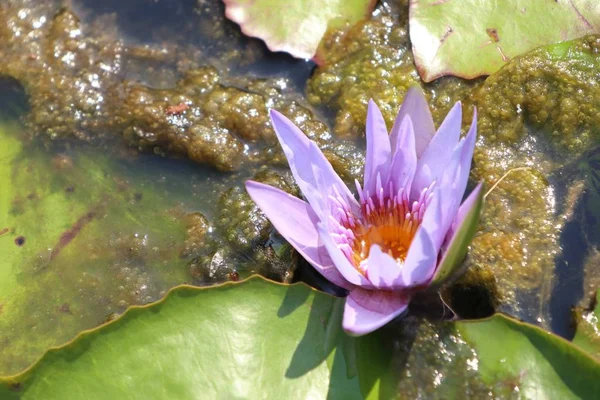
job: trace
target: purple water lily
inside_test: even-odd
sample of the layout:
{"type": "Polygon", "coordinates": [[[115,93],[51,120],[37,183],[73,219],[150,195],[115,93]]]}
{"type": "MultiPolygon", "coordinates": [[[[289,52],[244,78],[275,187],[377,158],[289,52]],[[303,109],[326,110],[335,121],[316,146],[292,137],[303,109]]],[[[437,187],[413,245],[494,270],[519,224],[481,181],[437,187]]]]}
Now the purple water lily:
{"type": "Polygon", "coordinates": [[[319,148],[302,133],[292,122],[276,111],[271,110],[271,120],[294,177],[306,200],[302,200],[273,187],[253,181],[246,182],[247,192],[286,240],[329,281],[349,291],[344,310],[343,327],[349,334],[362,335],[377,329],[405,311],[414,292],[425,288],[435,280],[448,276],[448,270],[461,262],[466,250],[464,234],[477,218],[481,201],[481,185],[477,186],[461,206],[467,184],[476,138],[476,112],[467,136],[460,140],[462,116],[461,103],[456,103],[436,132],[426,100],[419,89],[411,88],[408,92],[389,136],[382,114],[373,101],[369,102],[366,129],[367,150],[363,187],[357,180],[358,201],[336,173],[319,148]],[[476,209],[476,218],[471,217],[476,209]]]}

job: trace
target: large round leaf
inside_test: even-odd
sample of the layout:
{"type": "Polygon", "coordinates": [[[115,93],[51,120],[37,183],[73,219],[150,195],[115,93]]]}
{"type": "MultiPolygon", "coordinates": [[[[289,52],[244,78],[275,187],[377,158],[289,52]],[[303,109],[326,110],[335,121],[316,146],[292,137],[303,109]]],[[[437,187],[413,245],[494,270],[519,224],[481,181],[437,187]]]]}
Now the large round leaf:
{"type": "Polygon", "coordinates": [[[209,289],[182,287],[170,293],[167,300],[147,308],[133,308],[121,319],[100,329],[85,333],[64,348],[50,351],[33,369],[20,376],[8,380],[4,393],[0,390],[0,399],[10,393],[30,399],[59,399],[74,398],[101,399],[138,398],[142,399],[245,398],[318,398],[328,393],[337,398],[357,398],[359,393],[357,379],[345,376],[348,368],[342,351],[344,338],[341,328],[342,300],[315,292],[302,285],[285,287],[255,278],[238,287],[228,284],[209,289]]]}
{"type": "Polygon", "coordinates": [[[515,389],[526,398],[535,399],[546,398],[551,399],[590,399],[595,398],[600,391],[600,364],[567,341],[535,326],[513,320],[502,315],[497,315],[487,320],[457,323],[458,330],[466,341],[476,349],[479,361],[479,371],[483,380],[491,385],[505,385],[511,389],[515,389]]]}
{"type": "Polygon", "coordinates": [[[600,33],[600,3],[595,0],[520,0],[504,1],[470,0],[455,1],[423,0],[410,2],[409,27],[415,62],[422,78],[427,82],[444,75],[455,75],[466,78],[474,78],[481,75],[488,75],[498,70],[512,58],[539,46],[577,38],[590,33],[600,33]]]}
{"type": "Polygon", "coordinates": [[[260,38],[264,40],[271,51],[285,51],[298,58],[308,59],[314,57],[321,39],[329,28],[341,28],[347,23],[353,24],[366,17],[375,5],[375,0],[358,0],[336,1],[306,0],[274,1],[270,0],[224,0],[226,7],[226,16],[231,20],[239,24],[246,35],[260,38]]]}
{"type": "Polygon", "coordinates": [[[363,338],[349,338],[341,329],[342,299],[317,292],[302,284],[288,286],[278,284],[256,277],[246,281],[207,288],[181,287],[175,289],[162,301],[149,306],[132,308],[121,318],[96,330],[85,332],[64,347],[51,350],[33,367],[18,376],[0,378],[0,398],[47,399],[83,398],[94,399],[138,398],[142,399],[243,398],[388,398],[400,396],[402,388],[435,396],[465,397],[472,390],[473,372],[457,368],[456,360],[444,344],[445,354],[431,354],[431,343],[442,340],[450,332],[451,341],[465,354],[475,354],[475,371],[487,385],[483,391],[503,395],[517,387],[529,397],[536,393],[556,398],[591,397],[600,390],[600,368],[596,362],[571,344],[539,329],[499,315],[483,321],[434,324],[433,334],[406,346],[407,339],[395,329],[406,325],[404,321],[363,338]],[[421,382],[417,376],[428,367],[411,355],[422,353],[420,360],[433,356],[435,360],[435,383],[430,387],[417,387],[421,382]],[[402,340],[391,347],[390,340],[402,340]],[[406,347],[410,353],[397,350],[406,347]],[[452,378],[445,378],[451,370],[452,378]]]}

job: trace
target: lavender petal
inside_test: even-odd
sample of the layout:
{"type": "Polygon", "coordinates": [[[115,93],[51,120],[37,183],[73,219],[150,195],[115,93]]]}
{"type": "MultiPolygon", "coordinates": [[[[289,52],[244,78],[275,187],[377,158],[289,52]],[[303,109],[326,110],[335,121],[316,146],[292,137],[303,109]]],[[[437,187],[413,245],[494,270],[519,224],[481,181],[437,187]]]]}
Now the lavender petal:
{"type": "Polygon", "coordinates": [[[430,110],[421,88],[416,85],[408,89],[390,134],[391,149],[397,148],[398,131],[403,120],[407,115],[411,117],[413,123],[415,135],[415,147],[417,156],[421,156],[431,140],[435,133],[435,128],[430,110]]]}
{"type": "Polygon", "coordinates": [[[365,335],[381,327],[405,311],[410,301],[410,297],[404,293],[388,291],[372,291],[356,288],[350,294],[346,299],[343,320],[343,328],[349,334],[355,336],[365,335]]]}
{"type": "Polygon", "coordinates": [[[366,156],[364,174],[364,181],[363,190],[375,193],[376,189],[376,181],[378,174],[384,185],[387,183],[391,158],[391,151],[390,142],[386,126],[385,121],[379,109],[373,100],[369,100],[366,124],[366,156]]]}
{"type": "Polygon", "coordinates": [[[254,181],[246,181],[246,191],[271,222],[277,231],[320,273],[331,282],[345,289],[352,289],[353,285],[346,281],[336,268],[319,240],[319,236],[316,226],[318,219],[309,204],[277,188],[254,181]]]}

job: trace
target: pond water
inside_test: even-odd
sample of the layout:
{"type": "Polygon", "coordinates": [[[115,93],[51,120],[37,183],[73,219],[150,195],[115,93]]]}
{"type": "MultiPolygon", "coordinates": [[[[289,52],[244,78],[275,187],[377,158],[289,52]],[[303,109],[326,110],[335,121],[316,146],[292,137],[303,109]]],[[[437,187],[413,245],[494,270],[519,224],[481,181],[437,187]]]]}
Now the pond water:
{"type": "MultiPolygon", "coordinates": [[[[207,285],[257,274],[288,283],[301,278],[329,291],[274,231],[245,194],[242,182],[251,177],[299,194],[284,163],[266,114],[269,107],[283,111],[320,145],[339,173],[349,182],[362,173],[365,102],[374,97],[390,124],[408,87],[419,80],[412,62],[406,23],[405,2],[380,2],[372,18],[342,37],[331,36],[328,64],[318,68],[311,62],[269,53],[260,41],[242,37],[237,26],[224,19],[220,0],[58,1],[9,0],[0,5],[0,116],[0,253],[0,375],[15,374],[39,357],[44,350],[70,340],[81,330],[92,328],[122,313],[128,306],[156,301],[177,284],[207,285]],[[343,40],[358,43],[349,52],[343,40]]],[[[462,317],[475,318],[502,311],[570,338],[573,334],[572,306],[588,304],[599,285],[600,205],[600,87],[600,57],[585,49],[600,49],[599,39],[590,37],[573,44],[569,52],[532,52],[486,80],[465,81],[446,77],[424,86],[438,124],[456,100],[466,104],[465,126],[475,105],[480,112],[480,130],[471,183],[484,180],[488,189],[511,168],[516,168],[488,195],[481,225],[468,258],[469,271],[444,293],[444,297],[462,317]]],[[[415,322],[401,329],[408,337],[415,322]]],[[[418,339],[425,346],[431,332],[418,339]]],[[[449,339],[438,346],[454,346],[449,339]]]]}

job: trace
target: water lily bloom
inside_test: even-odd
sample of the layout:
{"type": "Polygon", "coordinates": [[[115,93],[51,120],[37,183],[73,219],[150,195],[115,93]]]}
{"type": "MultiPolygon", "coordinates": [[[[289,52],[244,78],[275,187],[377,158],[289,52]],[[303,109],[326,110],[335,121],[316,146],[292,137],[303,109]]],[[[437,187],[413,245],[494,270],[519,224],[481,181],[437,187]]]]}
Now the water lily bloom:
{"type": "Polygon", "coordinates": [[[373,101],[369,102],[366,124],[366,155],[363,185],[356,181],[357,199],[336,173],[316,144],[308,139],[292,122],[276,111],[271,110],[271,120],[294,177],[306,201],[290,195],[276,188],[253,181],[246,181],[247,192],[282,236],[313,266],[329,281],[348,290],[343,317],[343,327],[349,334],[362,335],[379,328],[405,311],[414,293],[444,280],[461,263],[476,227],[482,200],[480,183],[461,205],[466,188],[476,139],[476,110],[470,129],[464,138],[460,138],[462,116],[461,103],[455,105],[436,132],[426,100],[419,88],[410,88],[389,135],[382,114],[373,101]]]}

